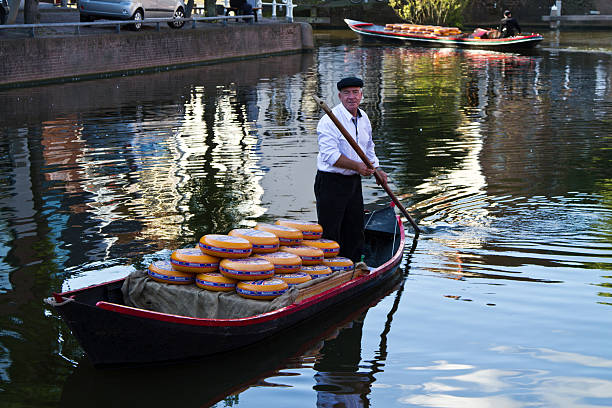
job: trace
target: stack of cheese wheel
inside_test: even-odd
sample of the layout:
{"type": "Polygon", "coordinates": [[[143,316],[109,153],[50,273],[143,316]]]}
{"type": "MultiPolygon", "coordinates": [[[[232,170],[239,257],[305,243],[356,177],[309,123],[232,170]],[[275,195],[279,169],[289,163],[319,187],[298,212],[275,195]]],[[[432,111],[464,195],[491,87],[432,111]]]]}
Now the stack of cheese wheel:
{"type": "Polygon", "coordinates": [[[279,238],[280,245],[294,245],[299,243],[303,240],[303,235],[301,231],[295,228],[278,225],[274,224],[258,223],[255,228],[256,230],[265,231],[272,233],[279,238]]]}
{"type": "Polygon", "coordinates": [[[274,234],[270,232],[249,228],[242,229],[235,229],[229,232],[229,236],[239,237],[248,240],[252,245],[252,253],[270,253],[278,251],[279,247],[279,238],[274,234]]]}
{"type": "Polygon", "coordinates": [[[281,251],[267,254],[258,254],[255,256],[263,258],[270,262],[274,265],[274,270],[275,274],[283,274],[290,273],[299,272],[302,266],[302,262],[301,257],[297,255],[292,253],[281,251]]]}
{"type": "Polygon", "coordinates": [[[348,258],[344,257],[334,257],[332,258],[327,258],[323,260],[322,264],[329,267],[333,272],[341,272],[353,269],[353,261],[348,258]]]}
{"type": "Polygon", "coordinates": [[[312,279],[315,279],[328,276],[332,274],[333,272],[330,267],[320,264],[318,265],[303,266],[301,271],[310,275],[312,279]]]}
{"type": "Polygon", "coordinates": [[[304,240],[318,239],[322,237],[323,230],[321,226],[317,223],[304,221],[284,219],[280,219],[275,222],[276,225],[280,225],[286,227],[297,229],[301,231],[303,236],[304,240]]]}
{"type": "Polygon", "coordinates": [[[234,229],[226,235],[210,234],[203,236],[196,247],[175,250],[171,255],[169,261],[157,261],[150,265],[148,273],[151,278],[159,282],[177,284],[195,284],[202,289],[225,292],[236,291],[240,296],[251,299],[266,300],[274,299],[287,291],[290,286],[301,284],[310,280],[330,275],[335,271],[344,271],[352,268],[352,262],[346,258],[337,257],[340,248],[337,242],[321,238],[323,230],[318,223],[281,219],[272,224],[259,223],[254,229],[246,228],[234,229]]]}
{"type": "Polygon", "coordinates": [[[227,292],[235,290],[236,286],[237,280],[229,278],[217,272],[212,272],[208,273],[201,273],[196,275],[195,280],[196,285],[201,288],[213,291],[220,291],[227,292]]]}
{"type": "Polygon", "coordinates": [[[325,258],[329,258],[338,256],[340,249],[339,245],[336,241],[320,238],[322,239],[316,239],[303,242],[305,244],[322,250],[325,258]]]}
{"type": "Polygon", "coordinates": [[[222,258],[247,258],[252,252],[252,244],[247,240],[243,238],[234,236],[215,234],[204,235],[200,240],[199,245],[201,251],[206,254],[222,258]]]}
{"type": "Polygon", "coordinates": [[[178,284],[182,285],[191,284],[194,282],[194,274],[192,273],[179,271],[173,268],[172,264],[168,261],[155,261],[148,267],[148,276],[154,280],[163,283],[178,284]]]}
{"type": "Polygon", "coordinates": [[[184,248],[174,251],[171,255],[170,262],[174,268],[179,271],[191,273],[199,273],[214,272],[218,270],[219,264],[219,258],[202,253],[198,248],[184,248]]]}
{"type": "Polygon", "coordinates": [[[270,262],[263,258],[257,257],[249,257],[251,258],[237,259],[226,258],[221,261],[219,269],[221,273],[228,278],[240,280],[255,280],[271,278],[274,274],[274,265],[270,262]]]}
{"type": "Polygon", "coordinates": [[[284,281],[290,286],[294,286],[311,280],[312,279],[311,275],[305,272],[296,272],[294,273],[280,274],[276,274],[275,277],[284,281]]]}
{"type": "Polygon", "coordinates": [[[237,284],[236,291],[240,296],[247,298],[261,300],[268,300],[273,299],[285,293],[288,289],[288,284],[283,280],[276,278],[271,279],[248,281],[242,281],[237,284]]]}
{"type": "Polygon", "coordinates": [[[461,34],[461,30],[459,28],[455,27],[441,27],[440,30],[441,31],[447,36],[452,35],[457,35],[461,34]]]}
{"type": "Polygon", "coordinates": [[[281,246],[280,250],[284,252],[288,252],[299,256],[302,261],[302,265],[315,265],[319,264],[323,261],[324,257],[324,253],[321,249],[309,246],[303,245],[293,245],[289,246],[281,246]]]}

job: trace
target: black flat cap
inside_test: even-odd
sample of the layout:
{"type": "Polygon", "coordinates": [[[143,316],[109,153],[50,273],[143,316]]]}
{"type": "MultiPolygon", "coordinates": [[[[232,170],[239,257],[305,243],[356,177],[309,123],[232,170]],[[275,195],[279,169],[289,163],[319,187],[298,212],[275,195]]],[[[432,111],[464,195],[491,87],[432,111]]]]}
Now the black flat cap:
{"type": "Polygon", "coordinates": [[[352,87],[358,87],[362,88],[364,85],[363,81],[359,78],[355,77],[348,77],[340,80],[337,84],[337,86],[338,90],[342,90],[343,88],[352,87]]]}

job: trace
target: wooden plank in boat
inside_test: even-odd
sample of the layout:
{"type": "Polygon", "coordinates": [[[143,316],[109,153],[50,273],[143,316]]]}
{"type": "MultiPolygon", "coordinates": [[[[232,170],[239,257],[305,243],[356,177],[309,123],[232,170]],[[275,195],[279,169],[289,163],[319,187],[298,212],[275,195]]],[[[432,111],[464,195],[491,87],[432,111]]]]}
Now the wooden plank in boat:
{"type": "Polygon", "coordinates": [[[369,273],[369,270],[360,268],[355,268],[352,270],[338,273],[333,275],[328,279],[324,281],[300,290],[295,303],[299,303],[309,298],[317,295],[332,288],[343,284],[366,273],[369,273]]]}

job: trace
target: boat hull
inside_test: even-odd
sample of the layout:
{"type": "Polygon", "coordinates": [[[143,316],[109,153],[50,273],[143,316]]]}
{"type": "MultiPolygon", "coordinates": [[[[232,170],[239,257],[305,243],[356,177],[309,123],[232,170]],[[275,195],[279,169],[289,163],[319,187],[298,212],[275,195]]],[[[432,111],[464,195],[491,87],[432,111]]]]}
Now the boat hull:
{"type": "Polygon", "coordinates": [[[388,31],[382,26],[353,20],[345,19],[345,21],[351,30],[359,34],[364,38],[430,47],[446,47],[459,48],[482,49],[504,51],[508,51],[533,48],[544,39],[542,36],[534,33],[510,38],[490,39],[463,38],[450,36],[448,37],[438,37],[431,35],[418,35],[406,33],[401,33],[388,31]]]}
{"type": "MultiPolygon", "coordinates": [[[[114,370],[110,376],[105,370],[97,370],[82,359],[65,382],[59,405],[65,408],[82,406],[83,401],[88,401],[88,408],[101,408],[129,406],[138,401],[138,406],[155,407],[166,407],[176,405],[176,394],[167,390],[190,390],[181,394],[181,406],[209,407],[222,400],[228,395],[238,392],[267,378],[275,377],[278,371],[295,365],[304,355],[311,356],[320,350],[326,339],[337,338],[342,330],[355,330],[357,325],[350,324],[356,319],[363,320],[369,308],[375,305],[384,297],[396,291],[395,302],[399,300],[403,275],[398,269],[385,283],[375,290],[369,291],[357,299],[326,311],[324,319],[313,319],[286,330],[246,348],[198,359],[194,361],[124,370],[114,370]],[[159,382],[163,377],[163,387],[151,387],[159,382]]],[[[387,317],[388,322],[384,330],[391,326],[392,312],[387,317]]],[[[361,334],[355,340],[361,341],[361,334]]]]}
{"type": "Polygon", "coordinates": [[[273,316],[260,322],[242,326],[203,326],[132,316],[115,311],[68,301],[65,305],[56,306],[56,308],[94,365],[108,365],[132,363],[146,363],[187,359],[217,354],[237,349],[260,341],[282,330],[313,318],[329,307],[343,302],[381,284],[386,274],[359,286],[359,290],[348,291],[321,301],[304,309],[282,316],[273,316]]]}
{"type": "Polygon", "coordinates": [[[55,309],[66,323],[94,365],[138,364],[190,359],[218,354],[241,348],[258,342],[304,322],[323,316],[324,311],[355,298],[380,286],[392,276],[401,262],[405,240],[403,227],[399,219],[393,214],[396,234],[391,237],[382,231],[372,231],[365,237],[391,245],[388,258],[380,254],[380,248],[372,248],[370,257],[378,266],[368,274],[360,276],[313,296],[278,310],[246,318],[232,319],[206,319],[166,314],[124,306],[121,290],[123,279],[57,295],[44,301],[55,309]]]}

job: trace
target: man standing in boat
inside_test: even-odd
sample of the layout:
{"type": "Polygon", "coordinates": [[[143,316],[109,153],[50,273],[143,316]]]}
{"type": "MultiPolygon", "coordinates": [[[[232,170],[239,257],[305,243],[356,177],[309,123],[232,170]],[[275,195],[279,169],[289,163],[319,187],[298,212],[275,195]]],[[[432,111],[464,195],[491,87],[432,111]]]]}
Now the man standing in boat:
{"type": "Polygon", "coordinates": [[[512,37],[520,33],[521,29],[519,24],[517,20],[513,18],[511,12],[508,10],[504,10],[504,17],[501,21],[499,28],[500,33],[502,38],[512,37]]]}
{"type": "Polygon", "coordinates": [[[387,183],[387,174],[378,168],[379,162],[374,149],[371,124],[366,113],[358,107],[362,99],[363,81],[355,76],[341,79],[337,84],[340,103],[331,110],[367,156],[375,169],[366,166],[327,114],[320,119],[317,128],[319,151],[317,159],[317,172],[314,185],[318,222],[323,228],[323,238],[337,241],[340,246],[340,255],[349,258],[355,262],[360,262],[364,244],[364,208],[361,181],[361,176],[370,177],[377,171],[383,181],[387,183]]]}

